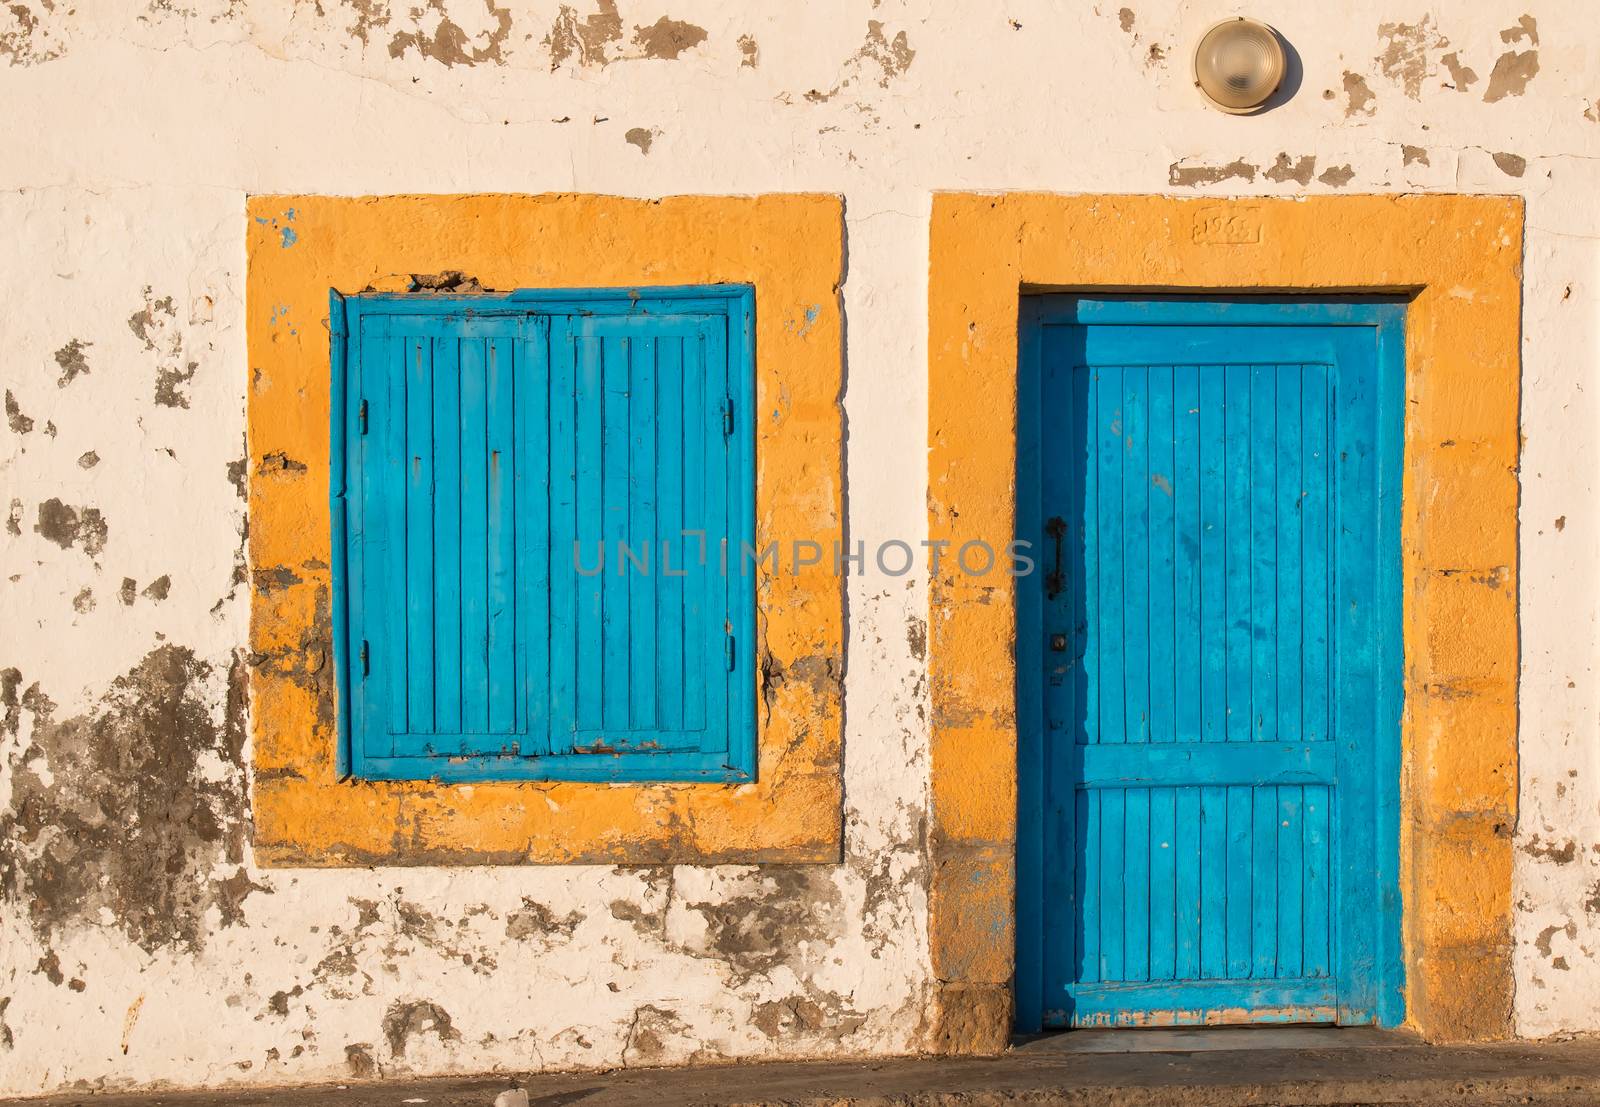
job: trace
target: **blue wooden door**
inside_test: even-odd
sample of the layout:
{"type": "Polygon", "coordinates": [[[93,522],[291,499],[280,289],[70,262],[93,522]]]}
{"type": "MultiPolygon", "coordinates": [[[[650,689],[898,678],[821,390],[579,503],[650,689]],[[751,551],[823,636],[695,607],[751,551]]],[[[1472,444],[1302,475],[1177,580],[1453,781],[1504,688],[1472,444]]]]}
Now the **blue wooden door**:
{"type": "Polygon", "coordinates": [[[1403,307],[1376,303],[1133,301],[1044,296],[1026,299],[1021,333],[1018,536],[1032,544],[1040,568],[1019,587],[1019,1019],[1022,1027],[1260,1022],[1394,1023],[1401,1017],[1397,880],[1399,659],[1398,527],[1403,307]]]}

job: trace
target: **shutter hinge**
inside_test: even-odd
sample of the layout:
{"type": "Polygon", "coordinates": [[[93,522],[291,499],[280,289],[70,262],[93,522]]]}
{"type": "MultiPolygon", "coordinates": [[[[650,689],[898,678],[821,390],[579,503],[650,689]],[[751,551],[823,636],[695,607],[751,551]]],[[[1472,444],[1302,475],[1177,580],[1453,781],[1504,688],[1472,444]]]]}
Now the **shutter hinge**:
{"type": "Polygon", "coordinates": [[[363,677],[370,673],[369,659],[369,649],[367,640],[363,640],[359,652],[359,658],[363,677]]]}
{"type": "Polygon", "coordinates": [[[729,673],[735,671],[736,649],[736,643],[735,636],[730,632],[726,634],[726,668],[729,673]]]}
{"type": "Polygon", "coordinates": [[[732,396],[725,396],[723,408],[723,424],[725,436],[731,437],[734,431],[734,406],[732,396]]]}
{"type": "Polygon", "coordinates": [[[364,398],[360,403],[358,411],[359,429],[360,434],[366,435],[368,431],[368,403],[364,398]]]}

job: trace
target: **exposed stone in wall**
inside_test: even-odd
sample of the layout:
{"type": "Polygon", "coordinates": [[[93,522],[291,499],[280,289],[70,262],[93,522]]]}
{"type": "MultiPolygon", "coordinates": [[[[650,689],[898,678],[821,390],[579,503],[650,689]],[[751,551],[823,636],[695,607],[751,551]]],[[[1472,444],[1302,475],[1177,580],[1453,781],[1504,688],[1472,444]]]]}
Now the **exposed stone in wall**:
{"type": "Polygon", "coordinates": [[[78,376],[89,372],[89,366],[86,355],[87,344],[77,339],[72,339],[54,353],[53,357],[62,373],[57,382],[58,386],[64,388],[78,376]]]}
{"type": "Polygon", "coordinates": [[[241,876],[248,830],[243,764],[244,722],[243,665],[221,675],[181,646],[163,646],[151,652],[138,667],[115,682],[92,712],[62,719],[46,692],[12,668],[0,675],[5,732],[15,744],[7,759],[11,781],[9,810],[0,811],[0,892],[14,909],[25,911],[42,941],[72,926],[111,925],[148,953],[167,946],[197,952],[207,940],[206,912],[217,908],[223,927],[239,919],[239,902],[260,886],[241,876]],[[221,716],[210,705],[213,678],[227,681],[221,716]],[[216,875],[218,866],[234,866],[225,878],[216,875]]]}
{"type": "Polygon", "coordinates": [[[108,537],[109,525],[100,509],[96,507],[67,505],[57,498],[51,498],[38,505],[37,521],[33,529],[44,538],[65,549],[77,546],[91,558],[98,556],[104,548],[108,537]]]}

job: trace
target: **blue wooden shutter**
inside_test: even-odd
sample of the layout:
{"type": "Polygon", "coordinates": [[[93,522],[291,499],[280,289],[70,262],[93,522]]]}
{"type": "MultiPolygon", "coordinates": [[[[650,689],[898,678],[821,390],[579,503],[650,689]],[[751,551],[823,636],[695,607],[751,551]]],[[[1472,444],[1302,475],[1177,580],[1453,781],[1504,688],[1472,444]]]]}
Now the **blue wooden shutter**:
{"type": "Polygon", "coordinates": [[[352,768],[377,778],[750,779],[754,765],[753,590],[739,554],[753,527],[753,430],[750,420],[749,295],[719,297],[574,296],[523,306],[504,298],[426,300],[408,297],[354,297],[343,422],[346,492],[334,500],[345,521],[346,672],[352,768]]]}

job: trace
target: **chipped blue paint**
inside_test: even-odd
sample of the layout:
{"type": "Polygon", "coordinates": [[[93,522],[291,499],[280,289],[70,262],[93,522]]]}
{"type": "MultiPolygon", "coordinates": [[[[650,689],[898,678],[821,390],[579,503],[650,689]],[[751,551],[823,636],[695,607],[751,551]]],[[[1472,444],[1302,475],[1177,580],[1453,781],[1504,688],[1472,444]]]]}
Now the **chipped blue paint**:
{"type": "Polygon", "coordinates": [[[805,337],[820,316],[821,305],[812,305],[805,310],[803,321],[796,332],[799,337],[805,337]]]}
{"type": "Polygon", "coordinates": [[[1019,351],[1018,536],[1044,552],[1042,571],[1018,581],[1019,794],[1017,1007],[1020,1028],[1255,1020],[1396,1024],[1404,1018],[1398,882],[1400,659],[1399,481],[1403,417],[1403,304],[1269,299],[1139,301],[1043,295],[1024,299],[1019,351]]]}
{"type": "Polygon", "coordinates": [[[284,227],[281,231],[281,248],[287,248],[294,245],[297,240],[297,235],[294,229],[289,227],[284,227]]]}

